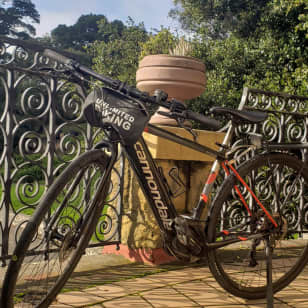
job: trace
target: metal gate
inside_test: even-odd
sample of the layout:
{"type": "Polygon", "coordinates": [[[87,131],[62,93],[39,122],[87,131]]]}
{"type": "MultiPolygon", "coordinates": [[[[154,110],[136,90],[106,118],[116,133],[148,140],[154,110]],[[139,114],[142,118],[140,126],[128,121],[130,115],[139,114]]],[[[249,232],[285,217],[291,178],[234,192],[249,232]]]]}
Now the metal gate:
{"type": "MultiPolygon", "coordinates": [[[[43,46],[20,40],[17,45],[15,40],[0,36],[0,239],[1,247],[0,258],[5,266],[5,260],[9,258],[22,229],[39,202],[44,192],[52,183],[56,173],[63,169],[68,163],[85,151],[89,150],[100,137],[101,132],[90,127],[82,117],[81,107],[88,90],[83,84],[73,84],[65,80],[49,76],[38,69],[55,64],[42,55],[43,46]]],[[[247,142],[242,137],[242,133],[253,132],[261,134],[270,142],[285,142],[308,143],[308,98],[304,97],[245,88],[239,108],[244,108],[265,111],[269,113],[269,119],[260,125],[246,125],[239,128],[233,145],[237,145],[247,142]]],[[[123,177],[123,160],[121,156],[113,173],[112,198],[104,211],[105,218],[97,228],[95,243],[90,243],[90,247],[120,242],[123,177]]],[[[306,214],[308,207],[307,195],[305,191],[302,195],[302,212],[294,219],[298,222],[304,220],[304,224],[308,226],[308,219],[306,214]]],[[[294,153],[304,160],[307,154],[304,149],[294,153]]]]}
{"type": "MultiPolygon", "coordinates": [[[[89,150],[101,137],[102,132],[91,128],[84,119],[81,113],[81,107],[88,90],[83,84],[76,85],[65,80],[50,76],[38,69],[55,64],[41,54],[40,45],[19,41],[17,46],[16,41],[0,36],[0,241],[1,245],[0,258],[4,266],[13,250],[23,228],[39,202],[44,192],[52,183],[55,177],[66,165],[77,157],[83,152],[89,150]]],[[[96,238],[89,246],[97,246],[108,243],[118,243],[120,239],[122,171],[121,158],[117,164],[118,169],[113,172],[112,198],[105,207],[102,214],[104,218],[97,227],[96,238]]]]}

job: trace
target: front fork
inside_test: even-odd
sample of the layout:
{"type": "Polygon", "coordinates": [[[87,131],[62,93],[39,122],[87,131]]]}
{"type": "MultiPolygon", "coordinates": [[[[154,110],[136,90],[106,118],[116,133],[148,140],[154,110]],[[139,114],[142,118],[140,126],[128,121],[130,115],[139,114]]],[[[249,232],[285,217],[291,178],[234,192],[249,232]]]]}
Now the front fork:
{"type": "MultiPolygon", "coordinates": [[[[83,232],[84,221],[88,221],[91,215],[94,211],[94,208],[101,198],[100,193],[103,191],[111,172],[114,165],[118,157],[118,144],[105,141],[102,141],[96,145],[94,149],[106,149],[110,153],[108,162],[104,162],[106,165],[106,169],[104,173],[96,193],[94,197],[90,201],[87,207],[85,216],[82,215],[76,225],[75,235],[70,239],[70,246],[73,247],[79,240],[83,232]]],[[[46,237],[48,237],[48,243],[53,240],[64,241],[66,237],[66,235],[58,232],[57,224],[57,220],[62,211],[66,205],[66,201],[70,198],[68,194],[62,202],[46,226],[44,232],[46,237]]],[[[75,180],[70,189],[72,193],[76,187],[79,183],[84,174],[82,169],[78,176],[75,180]]]]}

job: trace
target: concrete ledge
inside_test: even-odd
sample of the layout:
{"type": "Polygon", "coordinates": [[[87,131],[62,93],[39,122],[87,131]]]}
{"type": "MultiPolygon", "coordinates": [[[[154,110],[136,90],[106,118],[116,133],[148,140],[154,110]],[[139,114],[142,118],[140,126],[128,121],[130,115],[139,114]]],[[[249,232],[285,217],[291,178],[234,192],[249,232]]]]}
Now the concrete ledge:
{"type": "Polygon", "coordinates": [[[119,255],[132,262],[136,262],[145,264],[156,265],[165,264],[176,261],[176,258],[167,254],[163,248],[153,248],[155,249],[147,248],[138,248],[136,249],[130,248],[126,245],[122,244],[120,246],[120,250],[117,250],[115,245],[107,246],[103,247],[103,255],[114,255],[119,256],[119,255]]]}

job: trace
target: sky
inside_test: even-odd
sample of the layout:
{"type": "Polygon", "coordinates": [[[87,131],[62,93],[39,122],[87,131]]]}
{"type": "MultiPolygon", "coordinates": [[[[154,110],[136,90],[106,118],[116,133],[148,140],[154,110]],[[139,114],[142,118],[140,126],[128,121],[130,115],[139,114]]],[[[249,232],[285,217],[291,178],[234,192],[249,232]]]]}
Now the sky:
{"type": "Polygon", "coordinates": [[[36,28],[37,36],[42,36],[55,28],[60,24],[64,24],[68,26],[73,25],[81,15],[84,15],[92,13],[105,15],[109,21],[116,19],[126,22],[129,15],[136,22],[134,23],[144,22],[145,26],[148,31],[152,29],[160,29],[161,24],[166,27],[174,28],[175,22],[168,17],[168,12],[173,6],[173,0],[32,0],[41,16],[40,20],[40,25],[34,25],[36,28]]]}

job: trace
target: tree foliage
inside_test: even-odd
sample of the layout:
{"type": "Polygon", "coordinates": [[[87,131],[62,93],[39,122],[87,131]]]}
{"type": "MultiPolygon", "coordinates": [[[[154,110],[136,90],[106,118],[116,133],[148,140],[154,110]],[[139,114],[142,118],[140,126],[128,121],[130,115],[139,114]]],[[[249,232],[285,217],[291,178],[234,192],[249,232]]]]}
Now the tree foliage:
{"type": "Polygon", "coordinates": [[[183,28],[183,29],[201,33],[206,36],[214,39],[227,37],[228,34],[236,32],[242,36],[248,36],[255,31],[259,24],[261,19],[267,12],[267,4],[272,0],[197,0],[174,0],[176,7],[169,12],[170,16],[179,20],[183,28]]]}
{"type": "Polygon", "coordinates": [[[153,34],[153,33],[149,34],[149,36],[148,40],[141,45],[141,50],[140,59],[147,55],[160,54],[168,54],[170,49],[174,48],[178,40],[177,39],[168,29],[163,28],[157,33],[153,34]]]}
{"type": "Polygon", "coordinates": [[[111,21],[110,23],[104,15],[89,14],[80,16],[76,23],[71,26],[64,25],[62,24],[56,27],[51,33],[51,38],[53,42],[58,48],[62,48],[66,49],[71,48],[77,50],[83,50],[84,47],[87,46],[97,40],[107,42],[112,38],[120,36],[124,28],[124,24],[118,20],[111,21]]]}
{"type": "Polygon", "coordinates": [[[30,23],[40,23],[40,16],[33,3],[29,0],[12,0],[14,1],[0,0],[0,35],[8,35],[24,39],[28,39],[31,35],[35,35],[36,33],[34,26],[30,23]]]}
{"type": "MultiPolygon", "coordinates": [[[[141,52],[141,46],[148,38],[148,34],[143,23],[135,24],[133,20],[129,19],[127,24],[120,33],[109,36],[109,40],[96,41],[92,45],[88,47],[88,51],[93,57],[94,68],[96,71],[114,78],[127,82],[133,86],[135,83],[135,76],[138,65],[140,52],[141,52]]],[[[105,27],[104,27],[98,31],[103,31],[104,36],[106,34],[105,27]]]]}
{"type": "Polygon", "coordinates": [[[173,0],[177,7],[169,13],[179,21],[183,28],[190,31],[190,36],[193,36],[196,43],[194,51],[195,56],[203,60],[207,68],[207,88],[200,99],[192,101],[192,108],[203,111],[208,110],[210,106],[217,104],[236,107],[239,103],[243,86],[253,87],[273,91],[282,91],[307,96],[308,92],[308,48],[308,37],[307,33],[308,27],[308,2],[304,0],[200,0],[196,1],[190,0],[173,0]]]}

